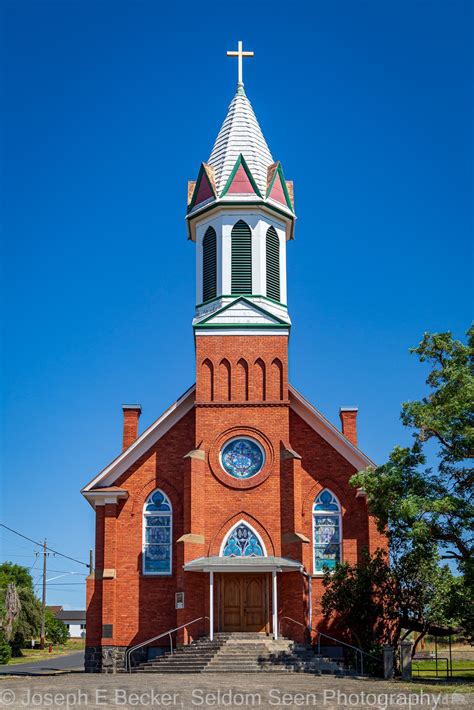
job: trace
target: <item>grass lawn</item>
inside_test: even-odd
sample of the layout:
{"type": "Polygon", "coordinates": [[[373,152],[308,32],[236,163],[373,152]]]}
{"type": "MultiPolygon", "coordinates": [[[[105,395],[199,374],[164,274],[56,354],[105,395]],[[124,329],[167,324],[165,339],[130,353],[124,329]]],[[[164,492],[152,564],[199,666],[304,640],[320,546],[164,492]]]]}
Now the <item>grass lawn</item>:
{"type": "MultiPolygon", "coordinates": [[[[436,678],[436,664],[435,660],[420,660],[413,662],[413,679],[420,678],[432,679],[436,678]]],[[[452,660],[452,679],[463,678],[472,678],[474,681],[474,660],[452,660]]],[[[446,678],[446,661],[438,657],[438,678],[446,678]]]]}
{"type": "Polygon", "coordinates": [[[13,665],[32,662],[40,661],[59,656],[66,655],[70,653],[79,651],[84,649],[84,639],[68,639],[68,641],[64,644],[53,645],[52,652],[48,652],[49,646],[47,642],[44,650],[39,650],[39,641],[34,649],[30,648],[22,649],[22,656],[11,658],[8,665],[13,665]]]}
{"type": "Polygon", "coordinates": [[[420,694],[423,693],[435,694],[439,693],[458,694],[474,694],[474,683],[471,681],[463,679],[457,681],[454,677],[448,681],[441,679],[436,679],[421,678],[417,680],[415,675],[413,680],[409,685],[405,684],[407,691],[412,693],[415,688],[420,694]]]}

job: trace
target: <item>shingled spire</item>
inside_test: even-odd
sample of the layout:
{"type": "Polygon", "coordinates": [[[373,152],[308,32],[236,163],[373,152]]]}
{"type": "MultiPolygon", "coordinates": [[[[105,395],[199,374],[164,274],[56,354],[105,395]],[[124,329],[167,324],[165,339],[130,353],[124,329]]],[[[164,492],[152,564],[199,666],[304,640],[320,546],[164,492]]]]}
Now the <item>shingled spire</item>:
{"type": "Polygon", "coordinates": [[[219,132],[210,156],[208,163],[214,170],[217,195],[221,194],[232,171],[240,155],[242,154],[261,193],[265,194],[267,186],[267,175],[269,166],[274,162],[266,141],[249,100],[245,94],[243,87],[239,86],[236,94],[230,103],[226,117],[219,132]]]}
{"type": "MultiPolygon", "coordinates": [[[[245,217],[245,209],[262,209],[269,220],[277,220],[284,225],[285,240],[293,239],[295,217],[292,182],[285,179],[280,161],[274,161],[251,104],[245,92],[242,77],[242,59],[253,56],[253,52],[243,51],[243,43],[238,41],[238,51],[230,51],[227,55],[238,58],[238,79],[236,92],[230,104],[207,163],[202,163],[197,178],[188,182],[187,216],[188,238],[195,241],[203,218],[209,219],[226,210],[237,209],[242,211],[241,217],[255,235],[255,229],[249,226],[256,215],[245,217]]],[[[214,227],[218,244],[223,238],[223,221],[214,227]]],[[[215,270],[216,278],[223,279],[220,267],[215,270]]],[[[224,256],[220,248],[215,251],[220,260],[224,256]]],[[[265,262],[267,252],[263,250],[261,257],[265,262]]],[[[266,292],[266,284],[261,283],[262,293],[266,292]]],[[[253,240],[252,250],[257,249],[253,240]]]]}

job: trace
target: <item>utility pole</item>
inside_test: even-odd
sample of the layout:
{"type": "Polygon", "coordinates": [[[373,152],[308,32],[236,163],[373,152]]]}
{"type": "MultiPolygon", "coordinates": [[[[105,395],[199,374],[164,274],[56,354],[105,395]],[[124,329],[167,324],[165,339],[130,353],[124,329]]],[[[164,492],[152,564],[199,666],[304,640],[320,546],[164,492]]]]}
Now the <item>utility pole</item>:
{"type": "Polygon", "coordinates": [[[43,545],[43,569],[42,592],[42,610],[41,621],[40,644],[40,649],[44,651],[45,643],[45,622],[46,600],[46,587],[47,565],[47,542],[45,538],[43,545]]]}

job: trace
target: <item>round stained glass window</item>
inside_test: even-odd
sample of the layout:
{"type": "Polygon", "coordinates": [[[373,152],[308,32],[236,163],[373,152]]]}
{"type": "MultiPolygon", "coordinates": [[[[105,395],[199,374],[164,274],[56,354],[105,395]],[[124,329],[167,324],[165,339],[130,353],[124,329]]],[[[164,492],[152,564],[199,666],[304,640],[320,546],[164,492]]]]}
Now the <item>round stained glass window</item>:
{"type": "Polygon", "coordinates": [[[256,441],[248,438],[239,437],[231,440],[224,445],[221,452],[221,464],[225,471],[230,475],[238,479],[248,479],[260,472],[264,464],[265,456],[263,449],[256,441]]]}

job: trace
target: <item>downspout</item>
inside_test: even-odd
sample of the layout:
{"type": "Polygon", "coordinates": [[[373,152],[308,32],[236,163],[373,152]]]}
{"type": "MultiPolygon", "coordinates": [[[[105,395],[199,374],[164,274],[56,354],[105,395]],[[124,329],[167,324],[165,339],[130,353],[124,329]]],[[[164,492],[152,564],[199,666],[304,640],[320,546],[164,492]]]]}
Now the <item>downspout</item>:
{"type": "Polygon", "coordinates": [[[310,633],[311,638],[312,624],[313,615],[312,604],[312,575],[301,569],[301,574],[308,579],[308,604],[309,608],[308,613],[309,627],[308,629],[310,633]]]}

